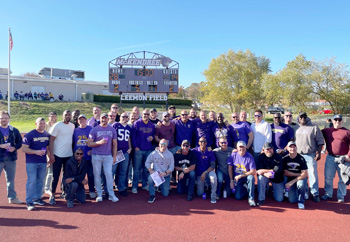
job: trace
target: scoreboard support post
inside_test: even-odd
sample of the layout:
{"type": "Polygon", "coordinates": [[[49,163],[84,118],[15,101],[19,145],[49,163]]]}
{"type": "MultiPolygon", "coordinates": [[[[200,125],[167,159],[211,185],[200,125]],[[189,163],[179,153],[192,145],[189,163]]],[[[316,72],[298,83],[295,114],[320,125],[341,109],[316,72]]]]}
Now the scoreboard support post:
{"type": "Polygon", "coordinates": [[[168,110],[168,97],[169,93],[166,93],[167,98],[166,101],[166,110],[168,110]]]}
{"type": "Polygon", "coordinates": [[[122,105],[122,100],[121,95],[122,97],[122,92],[119,92],[120,100],[119,108],[120,107],[121,109],[122,105]]]}
{"type": "MultiPolygon", "coordinates": [[[[145,99],[143,99],[143,109],[145,109],[145,99]]],[[[145,96],[145,93],[143,93],[143,96],[145,96]]]]}

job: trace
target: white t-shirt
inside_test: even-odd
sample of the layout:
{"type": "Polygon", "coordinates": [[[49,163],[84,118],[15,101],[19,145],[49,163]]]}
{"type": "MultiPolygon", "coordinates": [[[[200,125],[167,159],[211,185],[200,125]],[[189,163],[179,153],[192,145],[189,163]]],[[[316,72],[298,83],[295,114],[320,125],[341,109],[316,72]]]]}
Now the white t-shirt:
{"type": "Polygon", "coordinates": [[[270,124],[262,120],[259,124],[253,123],[251,127],[253,131],[254,137],[253,146],[255,154],[256,153],[260,153],[266,141],[270,143],[272,141],[272,137],[271,128],[270,124]]]}
{"type": "Polygon", "coordinates": [[[61,121],[55,124],[51,127],[49,131],[50,135],[56,137],[54,141],[54,146],[53,150],[54,154],[55,155],[59,157],[70,157],[73,155],[72,146],[73,135],[75,127],[70,121],[67,125],[61,121]]]}

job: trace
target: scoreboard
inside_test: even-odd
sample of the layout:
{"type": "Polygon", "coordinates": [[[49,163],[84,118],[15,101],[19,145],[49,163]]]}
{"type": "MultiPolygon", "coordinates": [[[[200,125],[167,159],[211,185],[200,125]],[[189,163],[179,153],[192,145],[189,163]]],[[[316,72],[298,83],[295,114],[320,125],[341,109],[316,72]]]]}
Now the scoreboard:
{"type": "MultiPolygon", "coordinates": [[[[114,93],[177,93],[178,91],[179,70],[178,65],[169,67],[169,63],[174,62],[170,58],[159,55],[161,57],[155,56],[158,58],[148,59],[144,59],[129,57],[126,59],[119,57],[109,63],[109,92],[114,93]]],[[[134,53],[129,54],[130,57],[131,54],[136,55],[134,53]]]]}
{"type": "Polygon", "coordinates": [[[139,93],[148,92],[171,93],[173,92],[178,93],[178,81],[179,69],[172,69],[140,68],[116,68],[109,68],[109,91],[118,93],[121,92],[141,92],[139,93]]]}

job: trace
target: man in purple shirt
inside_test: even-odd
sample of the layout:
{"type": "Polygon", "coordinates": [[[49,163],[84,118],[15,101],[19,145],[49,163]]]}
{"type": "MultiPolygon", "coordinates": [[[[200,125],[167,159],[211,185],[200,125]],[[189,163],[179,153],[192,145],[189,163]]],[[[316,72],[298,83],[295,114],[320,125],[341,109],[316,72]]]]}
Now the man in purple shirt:
{"type": "Polygon", "coordinates": [[[117,147],[117,137],[116,130],[112,127],[108,125],[108,115],[104,112],[100,117],[101,124],[97,126],[92,129],[89,135],[88,142],[88,146],[92,148],[92,161],[94,176],[95,185],[97,193],[96,201],[100,202],[104,199],[102,198],[101,179],[101,170],[103,166],[103,168],[107,183],[107,188],[109,196],[108,199],[114,202],[118,202],[119,200],[115,195],[113,189],[112,164],[116,163],[117,147]]]}
{"type": "Polygon", "coordinates": [[[176,138],[175,142],[177,146],[177,150],[181,148],[182,142],[184,140],[186,140],[191,141],[194,133],[194,125],[192,121],[190,120],[189,119],[188,113],[186,110],[182,110],[181,113],[180,119],[172,121],[175,123],[176,130],[175,128],[176,138]]]}
{"type": "Polygon", "coordinates": [[[87,164],[87,172],[89,191],[90,198],[95,199],[96,195],[94,185],[94,180],[93,169],[91,159],[91,147],[88,147],[87,144],[88,138],[90,133],[92,129],[92,127],[87,125],[87,119],[85,115],[79,115],[78,120],[79,127],[75,129],[73,135],[73,139],[74,153],[78,148],[82,149],[83,153],[83,158],[86,160],[87,164]]]}
{"type": "Polygon", "coordinates": [[[227,161],[229,167],[230,185],[231,189],[235,189],[235,199],[240,200],[248,195],[248,204],[253,207],[257,205],[254,200],[254,196],[255,180],[254,176],[256,173],[256,168],[253,156],[247,152],[246,145],[245,141],[239,141],[237,144],[237,148],[238,152],[234,152],[227,161]]]}
{"type": "Polygon", "coordinates": [[[121,119],[120,123],[116,123],[114,127],[116,129],[117,135],[118,152],[122,152],[124,156],[125,159],[117,164],[119,172],[118,176],[116,176],[115,181],[115,182],[118,187],[119,194],[123,196],[127,196],[126,186],[127,182],[127,173],[129,162],[129,156],[131,152],[132,148],[131,147],[131,132],[132,128],[128,125],[128,121],[129,115],[125,112],[120,115],[121,119]]]}
{"type": "Polygon", "coordinates": [[[208,121],[206,111],[203,111],[203,109],[200,113],[200,119],[197,119],[193,121],[195,125],[196,137],[196,144],[199,144],[199,141],[201,137],[204,137],[206,140],[207,144],[207,148],[210,152],[211,150],[211,145],[213,144],[214,140],[214,136],[212,132],[212,129],[216,123],[212,121],[208,121]]]}
{"type": "Polygon", "coordinates": [[[101,109],[98,107],[96,105],[93,109],[93,117],[89,119],[88,118],[87,125],[88,125],[92,127],[94,127],[100,124],[100,119],[101,109]]]}
{"type": "Polygon", "coordinates": [[[153,148],[152,143],[151,143],[154,138],[155,128],[154,124],[149,121],[150,113],[148,109],[144,109],[142,113],[142,118],[134,122],[132,130],[132,143],[135,150],[134,161],[134,170],[132,186],[132,193],[137,194],[138,183],[141,171],[141,167],[143,169],[142,176],[142,189],[148,190],[147,182],[149,177],[148,171],[145,167],[145,162],[149,154],[152,152],[153,148]]]}
{"type": "Polygon", "coordinates": [[[23,143],[22,147],[23,151],[26,155],[26,168],[27,174],[26,193],[26,197],[27,209],[30,211],[36,209],[34,205],[44,205],[45,203],[41,198],[43,188],[44,184],[44,180],[46,173],[47,160],[46,159],[46,152],[48,147],[50,134],[45,130],[45,118],[37,118],[35,124],[36,128],[25,135],[23,139],[23,143]]]}
{"type": "Polygon", "coordinates": [[[294,130],[289,125],[282,123],[281,117],[281,113],[275,113],[273,117],[274,124],[271,124],[272,138],[272,143],[275,152],[281,155],[284,155],[286,146],[287,146],[288,142],[293,140],[294,138],[294,130]]]}
{"type": "Polygon", "coordinates": [[[197,186],[197,195],[202,196],[205,192],[205,188],[204,190],[205,185],[210,183],[211,187],[211,203],[216,203],[217,197],[216,198],[217,182],[217,177],[214,170],[215,168],[215,157],[213,152],[208,150],[207,145],[207,140],[202,136],[199,140],[199,147],[194,148],[193,151],[195,152],[197,160],[196,166],[197,186]]]}
{"type": "Polygon", "coordinates": [[[249,150],[250,149],[253,142],[254,138],[253,132],[249,124],[246,122],[239,121],[239,117],[238,113],[234,112],[233,114],[232,112],[232,119],[233,123],[228,127],[231,129],[232,133],[235,132],[236,132],[237,136],[237,140],[235,140],[236,142],[239,141],[244,141],[247,145],[247,147],[245,147],[249,150]]]}

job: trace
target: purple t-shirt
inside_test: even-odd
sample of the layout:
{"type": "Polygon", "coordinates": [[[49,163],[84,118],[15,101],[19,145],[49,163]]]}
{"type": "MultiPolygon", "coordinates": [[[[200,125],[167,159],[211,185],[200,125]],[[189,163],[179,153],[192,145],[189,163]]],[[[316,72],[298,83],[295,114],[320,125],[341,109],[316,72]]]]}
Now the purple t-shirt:
{"type": "Polygon", "coordinates": [[[148,137],[151,136],[154,138],[155,129],[155,125],[149,121],[148,121],[147,125],[142,119],[138,119],[138,120],[134,122],[132,130],[132,141],[131,139],[134,148],[138,148],[143,151],[148,151],[153,149],[152,143],[147,140],[148,137]]]}
{"type": "Polygon", "coordinates": [[[290,140],[294,138],[294,130],[290,126],[283,123],[279,124],[281,125],[275,126],[275,124],[271,124],[272,138],[272,143],[274,147],[275,150],[280,149],[284,149],[287,145],[290,140]]]}
{"type": "Polygon", "coordinates": [[[202,152],[200,149],[200,147],[195,147],[197,148],[191,149],[195,152],[197,160],[196,167],[196,176],[201,176],[203,172],[207,170],[210,166],[213,168],[215,168],[215,156],[213,152],[206,149],[206,151],[202,152]]]}
{"type": "Polygon", "coordinates": [[[92,127],[90,126],[86,126],[85,128],[81,128],[79,127],[74,130],[73,137],[74,152],[79,148],[81,148],[82,149],[84,153],[83,157],[87,160],[91,160],[91,156],[88,155],[88,153],[92,148],[87,146],[87,142],[89,135],[89,134],[92,129],[92,127]]]}
{"type": "Polygon", "coordinates": [[[127,124],[125,126],[120,123],[115,123],[113,127],[115,128],[117,133],[117,137],[118,151],[121,150],[122,150],[123,153],[126,153],[129,148],[129,141],[131,133],[132,128],[127,124]]]}
{"type": "MultiPolygon", "coordinates": [[[[8,143],[9,131],[9,127],[5,128],[0,127],[0,130],[4,138],[5,143],[8,143]]],[[[8,153],[7,149],[4,153],[5,156],[8,156],[9,151],[8,153]]]]}
{"type": "Polygon", "coordinates": [[[213,144],[214,140],[214,136],[212,132],[213,125],[217,124],[213,121],[208,121],[205,123],[203,123],[200,119],[196,119],[192,121],[195,123],[196,135],[196,145],[198,146],[199,139],[202,137],[206,138],[207,143],[207,147],[209,147],[213,144]]]}
{"type": "Polygon", "coordinates": [[[93,127],[95,127],[99,125],[100,124],[100,120],[97,120],[93,117],[87,120],[87,125],[93,127]]]}
{"type": "MultiPolygon", "coordinates": [[[[42,133],[39,132],[35,129],[26,134],[23,139],[23,144],[28,145],[30,149],[35,150],[40,150],[44,149],[47,150],[47,146],[49,145],[49,139],[50,135],[46,130],[42,133]]],[[[30,154],[26,153],[26,163],[46,163],[46,157],[45,155],[41,156],[34,154],[30,154]]]]}
{"type": "Polygon", "coordinates": [[[249,138],[248,134],[253,131],[252,130],[248,123],[239,121],[239,122],[235,124],[233,123],[229,126],[231,130],[232,131],[234,132],[235,131],[237,135],[236,138],[238,140],[234,140],[235,142],[240,141],[244,141],[247,145],[249,138]]]}
{"type": "Polygon", "coordinates": [[[187,140],[191,143],[192,139],[194,131],[194,125],[192,121],[190,120],[189,120],[185,123],[181,120],[173,120],[174,124],[175,122],[176,130],[176,145],[181,146],[181,144],[183,140],[187,140]]]}
{"type": "Polygon", "coordinates": [[[98,145],[98,146],[92,148],[92,154],[99,155],[113,155],[112,152],[112,144],[113,144],[112,140],[117,138],[116,130],[113,127],[109,126],[105,127],[101,127],[100,124],[92,129],[89,135],[89,139],[91,139],[95,142],[102,140],[104,138],[108,138],[108,142],[102,145],[98,145]]]}
{"type": "Polygon", "coordinates": [[[175,135],[175,124],[174,122],[170,122],[169,126],[165,126],[163,123],[159,128],[157,125],[155,132],[155,136],[158,136],[159,139],[165,139],[169,141],[168,149],[171,149],[175,147],[174,137],[175,135]]]}
{"type": "Polygon", "coordinates": [[[227,165],[234,166],[235,177],[236,175],[240,175],[250,171],[256,169],[256,168],[253,156],[250,153],[246,152],[244,156],[239,155],[238,151],[231,154],[227,161],[227,165]]]}

